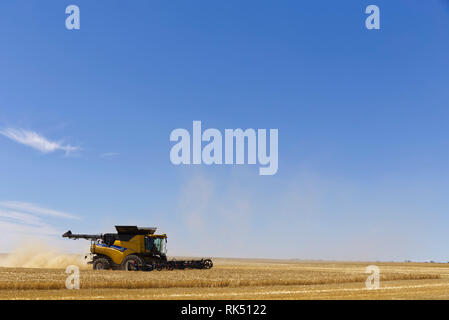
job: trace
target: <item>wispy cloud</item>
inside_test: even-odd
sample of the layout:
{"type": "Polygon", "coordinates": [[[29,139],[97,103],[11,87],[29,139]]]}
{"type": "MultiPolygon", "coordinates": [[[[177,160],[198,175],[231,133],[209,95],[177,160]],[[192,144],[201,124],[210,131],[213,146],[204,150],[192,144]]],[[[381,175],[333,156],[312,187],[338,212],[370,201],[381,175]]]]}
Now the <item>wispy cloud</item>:
{"type": "Polygon", "coordinates": [[[35,204],[25,202],[9,201],[0,201],[0,207],[11,209],[32,214],[39,215],[43,215],[63,218],[74,219],[79,219],[77,216],[64,212],[46,208],[44,208],[35,204]]]}
{"type": "Polygon", "coordinates": [[[38,226],[34,225],[30,225],[25,223],[4,221],[0,220],[0,230],[4,235],[5,233],[12,234],[37,235],[52,236],[57,236],[61,234],[61,231],[56,230],[55,228],[48,224],[43,224],[38,226]]]}
{"type": "Polygon", "coordinates": [[[5,210],[1,208],[0,209],[0,220],[20,222],[28,225],[43,226],[44,224],[39,217],[30,214],[9,210],[5,210]]]}
{"type": "Polygon", "coordinates": [[[107,152],[109,153],[104,153],[99,156],[102,158],[109,158],[119,156],[120,154],[116,152],[107,152]]]}
{"type": "Polygon", "coordinates": [[[43,153],[50,153],[59,150],[65,151],[66,155],[68,155],[72,152],[77,151],[81,148],[65,144],[61,141],[51,141],[39,134],[35,132],[21,129],[7,128],[0,131],[0,135],[1,134],[5,136],[14,141],[38,150],[43,153]]]}
{"type": "Polygon", "coordinates": [[[54,225],[54,221],[48,218],[79,219],[79,218],[71,214],[42,207],[34,204],[22,202],[10,201],[0,201],[0,234],[18,234],[41,235],[52,236],[61,234],[61,231],[54,225]]]}

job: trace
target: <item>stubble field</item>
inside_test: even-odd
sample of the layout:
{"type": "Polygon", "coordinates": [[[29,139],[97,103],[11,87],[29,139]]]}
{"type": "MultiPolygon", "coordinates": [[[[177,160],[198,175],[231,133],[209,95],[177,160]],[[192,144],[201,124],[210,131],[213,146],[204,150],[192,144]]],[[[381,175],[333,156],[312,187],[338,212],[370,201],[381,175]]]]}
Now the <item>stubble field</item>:
{"type": "Polygon", "coordinates": [[[346,262],[312,262],[280,260],[214,259],[214,268],[207,270],[186,270],[139,272],[109,271],[95,271],[88,269],[80,269],[80,290],[68,290],[65,286],[67,275],[64,269],[0,267],[0,299],[445,299],[449,298],[449,264],[425,263],[378,263],[346,262]],[[365,267],[374,264],[380,268],[380,288],[376,290],[366,290],[365,281],[369,275],[365,273],[365,267]]]}

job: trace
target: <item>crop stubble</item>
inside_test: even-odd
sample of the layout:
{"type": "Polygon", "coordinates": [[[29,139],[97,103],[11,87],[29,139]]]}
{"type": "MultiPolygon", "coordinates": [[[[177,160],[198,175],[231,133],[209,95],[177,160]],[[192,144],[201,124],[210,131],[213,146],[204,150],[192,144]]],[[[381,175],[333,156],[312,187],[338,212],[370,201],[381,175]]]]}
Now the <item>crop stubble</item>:
{"type": "Polygon", "coordinates": [[[138,272],[80,270],[80,290],[66,290],[65,281],[68,275],[63,269],[27,268],[0,268],[0,299],[33,299],[38,298],[61,299],[213,299],[254,299],[339,298],[419,298],[432,297],[432,292],[442,292],[449,290],[449,266],[444,264],[404,263],[377,263],[381,271],[381,290],[365,290],[365,281],[368,275],[364,269],[372,263],[312,262],[265,260],[215,259],[215,268],[208,270],[187,270],[138,272]],[[409,296],[412,291],[426,292],[427,296],[409,296]]]}

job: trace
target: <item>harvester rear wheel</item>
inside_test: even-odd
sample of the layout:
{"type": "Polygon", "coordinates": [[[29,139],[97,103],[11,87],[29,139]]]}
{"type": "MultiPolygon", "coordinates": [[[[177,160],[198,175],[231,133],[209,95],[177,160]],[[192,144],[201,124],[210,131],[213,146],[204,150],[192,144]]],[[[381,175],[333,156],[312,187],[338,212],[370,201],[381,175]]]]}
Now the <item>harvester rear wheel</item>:
{"type": "Polygon", "coordinates": [[[145,264],[144,260],[140,257],[136,255],[129,255],[124,258],[124,259],[121,264],[121,269],[124,270],[129,271],[133,271],[142,270],[145,265],[145,264]]]}
{"type": "Polygon", "coordinates": [[[94,260],[93,265],[93,269],[96,270],[105,270],[110,268],[110,263],[108,259],[104,258],[98,258],[94,260]]]}

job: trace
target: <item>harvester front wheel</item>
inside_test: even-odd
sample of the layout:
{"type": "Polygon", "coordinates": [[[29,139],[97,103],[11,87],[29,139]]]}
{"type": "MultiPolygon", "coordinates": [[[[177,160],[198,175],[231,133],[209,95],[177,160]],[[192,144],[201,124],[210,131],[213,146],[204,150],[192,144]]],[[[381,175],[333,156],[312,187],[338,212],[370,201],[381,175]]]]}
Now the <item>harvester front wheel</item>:
{"type": "Polygon", "coordinates": [[[122,262],[121,267],[122,270],[129,271],[133,271],[142,270],[145,265],[145,264],[144,260],[140,257],[136,255],[127,255],[122,262]]]}
{"type": "Polygon", "coordinates": [[[96,270],[105,270],[110,268],[110,264],[108,259],[104,258],[97,258],[93,263],[93,269],[96,270]]]}
{"type": "Polygon", "coordinates": [[[209,269],[213,267],[213,263],[212,260],[208,259],[206,259],[205,261],[204,259],[204,264],[203,264],[205,269],[209,269]]]}

